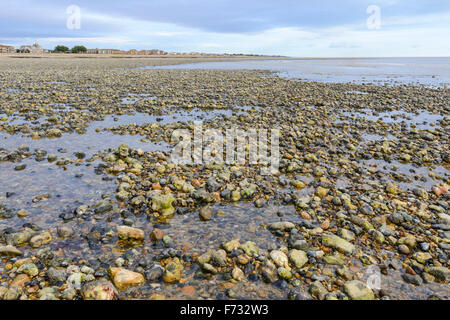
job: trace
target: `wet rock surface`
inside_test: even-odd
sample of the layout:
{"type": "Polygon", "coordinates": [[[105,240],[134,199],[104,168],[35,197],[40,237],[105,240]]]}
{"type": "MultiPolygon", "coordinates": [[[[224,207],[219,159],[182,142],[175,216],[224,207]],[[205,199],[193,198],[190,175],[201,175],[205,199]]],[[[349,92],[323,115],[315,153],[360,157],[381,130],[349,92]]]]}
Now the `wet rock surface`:
{"type": "Polygon", "coordinates": [[[411,85],[384,86],[371,84],[304,82],[281,78],[266,71],[135,69],[144,65],[182,63],[179,59],[0,59],[0,285],[0,299],[219,299],[449,299],[450,202],[449,179],[450,155],[448,89],[411,85]],[[178,128],[193,132],[194,121],[203,120],[203,129],[280,129],[280,169],[276,175],[262,175],[260,165],[216,164],[173,164],[170,153],[175,144],[171,133],[178,128]]]}

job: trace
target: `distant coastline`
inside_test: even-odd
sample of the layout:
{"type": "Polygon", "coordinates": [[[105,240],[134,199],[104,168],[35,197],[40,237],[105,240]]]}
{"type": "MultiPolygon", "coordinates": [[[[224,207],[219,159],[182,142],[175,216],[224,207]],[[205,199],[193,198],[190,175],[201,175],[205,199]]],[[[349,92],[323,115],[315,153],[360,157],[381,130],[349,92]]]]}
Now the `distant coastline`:
{"type": "Polygon", "coordinates": [[[333,60],[345,60],[368,59],[374,60],[390,58],[401,59],[408,58],[406,59],[415,58],[450,58],[450,56],[439,56],[407,57],[332,57],[295,57],[276,55],[266,55],[226,54],[204,54],[200,55],[180,54],[154,55],[117,54],[99,54],[77,53],[42,53],[38,54],[28,53],[0,53],[0,58],[135,58],[150,59],[181,58],[179,59],[188,58],[200,59],[217,58],[222,58],[235,60],[240,59],[245,60],[249,59],[260,60],[333,60]]]}
{"type": "Polygon", "coordinates": [[[183,59],[186,58],[193,58],[202,59],[215,58],[238,59],[255,59],[259,60],[270,59],[268,60],[277,59],[282,60],[286,59],[288,60],[293,59],[295,60],[304,58],[296,58],[281,56],[272,56],[250,55],[238,55],[216,54],[195,55],[191,55],[187,54],[185,55],[169,54],[161,56],[162,55],[140,55],[118,54],[90,54],[82,53],[84,54],[70,53],[43,53],[39,54],[27,53],[0,53],[0,58],[70,58],[131,58],[154,59],[177,58],[183,59]]]}

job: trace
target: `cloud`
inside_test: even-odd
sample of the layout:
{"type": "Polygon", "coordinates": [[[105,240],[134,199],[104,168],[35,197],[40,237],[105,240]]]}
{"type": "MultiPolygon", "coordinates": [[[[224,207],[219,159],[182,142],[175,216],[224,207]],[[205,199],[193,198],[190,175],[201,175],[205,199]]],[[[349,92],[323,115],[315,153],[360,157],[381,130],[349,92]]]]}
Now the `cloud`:
{"type": "Polygon", "coordinates": [[[295,56],[361,56],[426,55],[450,55],[448,31],[450,27],[450,2],[431,0],[425,2],[420,0],[341,0],[338,5],[335,1],[283,0],[274,1],[258,0],[217,0],[213,1],[199,0],[155,0],[151,1],[135,0],[122,1],[52,0],[33,1],[29,0],[3,0],[0,15],[1,42],[16,45],[38,41],[50,49],[59,41],[67,45],[84,43],[89,47],[113,47],[121,49],[143,49],[151,47],[171,51],[190,51],[275,54],[295,56]],[[66,26],[67,14],[66,9],[71,3],[81,7],[81,30],[69,30],[66,26]],[[371,3],[381,7],[381,30],[368,30],[366,24],[368,16],[366,9],[371,3]]]}

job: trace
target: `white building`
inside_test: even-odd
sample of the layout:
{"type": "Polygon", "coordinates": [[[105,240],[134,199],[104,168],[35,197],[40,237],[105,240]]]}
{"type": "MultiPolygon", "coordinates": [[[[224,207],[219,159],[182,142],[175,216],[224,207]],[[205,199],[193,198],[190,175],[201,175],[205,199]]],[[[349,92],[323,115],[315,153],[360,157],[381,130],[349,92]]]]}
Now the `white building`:
{"type": "Polygon", "coordinates": [[[32,45],[23,45],[20,47],[20,51],[22,52],[38,54],[44,53],[44,50],[39,44],[35,43],[32,45]]]}
{"type": "Polygon", "coordinates": [[[0,53],[15,53],[16,51],[14,47],[13,46],[3,45],[0,44],[0,53]]]}

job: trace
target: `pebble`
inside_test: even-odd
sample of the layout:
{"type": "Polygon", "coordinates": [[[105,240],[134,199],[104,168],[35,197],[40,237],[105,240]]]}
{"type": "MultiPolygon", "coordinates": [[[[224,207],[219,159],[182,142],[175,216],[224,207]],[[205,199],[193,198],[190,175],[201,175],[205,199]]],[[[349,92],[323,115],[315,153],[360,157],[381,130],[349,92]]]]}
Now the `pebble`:
{"type": "Polygon", "coordinates": [[[165,267],[165,269],[163,275],[163,280],[168,283],[172,283],[180,281],[184,267],[183,266],[178,258],[173,258],[165,267]]]}
{"type": "Polygon", "coordinates": [[[111,282],[104,279],[94,281],[85,283],[82,288],[81,292],[83,299],[88,300],[114,300],[118,299],[118,292],[114,286],[111,282]]]}
{"type": "Polygon", "coordinates": [[[362,282],[358,280],[354,280],[350,281],[347,281],[344,285],[344,289],[345,293],[349,296],[350,299],[355,300],[374,300],[374,294],[372,290],[367,285],[362,282]]]}
{"type": "Polygon", "coordinates": [[[213,211],[211,207],[207,206],[202,208],[201,208],[199,212],[200,219],[204,221],[208,221],[212,219],[213,215],[213,211]]]}
{"type": "Polygon", "coordinates": [[[306,252],[294,249],[293,249],[289,251],[288,255],[289,259],[297,269],[300,269],[301,268],[308,262],[308,258],[306,252]]]}
{"type": "Polygon", "coordinates": [[[50,233],[48,232],[43,232],[42,234],[32,237],[29,242],[31,247],[36,248],[38,248],[44,245],[48,244],[52,241],[52,237],[50,233]]]}
{"type": "Polygon", "coordinates": [[[120,290],[125,288],[129,286],[137,286],[142,284],[145,280],[142,274],[128,270],[124,268],[117,268],[113,267],[108,270],[113,280],[114,285],[120,290]]]}
{"type": "Polygon", "coordinates": [[[59,226],[57,229],[57,233],[59,237],[63,238],[63,239],[72,237],[74,233],[73,229],[67,226],[59,226]]]}
{"type": "Polygon", "coordinates": [[[145,235],[144,231],[140,229],[127,226],[117,226],[117,232],[119,239],[124,240],[143,240],[145,236],[145,235]]]}
{"type": "Polygon", "coordinates": [[[160,229],[156,228],[154,228],[150,234],[150,237],[152,241],[157,242],[162,240],[164,236],[164,232],[160,229]]]}
{"type": "Polygon", "coordinates": [[[325,234],[323,235],[322,236],[322,244],[326,246],[332,247],[342,251],[347,254],[351,254],[354,250],[355,248],[353,244],[344,239],[332,234],[325,234]]]}
{"type": "Polygon", "coordinates": [[[278,250],[274,250],[270,252],[270,256],[271,258],[278,267],[280,267],[289,268],[288,259],[288,258],[284,252],[278,250]]]}
{"type": "Polygon", "coordinates": [[[22,252],[20,250],[15,247],[11,245],[7,245],[5,246],[0,246],[0,256],[10,255],[13,256],[18,256],[22,255],[22,252]]]}

